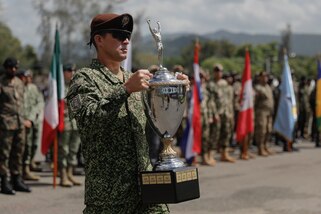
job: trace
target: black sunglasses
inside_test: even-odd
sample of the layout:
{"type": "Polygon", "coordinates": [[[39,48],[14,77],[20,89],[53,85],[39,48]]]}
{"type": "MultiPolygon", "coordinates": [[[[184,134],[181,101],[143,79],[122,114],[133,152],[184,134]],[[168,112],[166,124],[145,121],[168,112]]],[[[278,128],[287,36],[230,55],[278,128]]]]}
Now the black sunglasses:
{"type": "Polygon", "coordinates": [[[129,32],[118,30],[107,30],[103,32],[109,33],[111,34],[113,38],[118,40],[121,41],[121,42],[126,40],[126,39],[130,40],[131,38],[131,33],[129,32]]]}

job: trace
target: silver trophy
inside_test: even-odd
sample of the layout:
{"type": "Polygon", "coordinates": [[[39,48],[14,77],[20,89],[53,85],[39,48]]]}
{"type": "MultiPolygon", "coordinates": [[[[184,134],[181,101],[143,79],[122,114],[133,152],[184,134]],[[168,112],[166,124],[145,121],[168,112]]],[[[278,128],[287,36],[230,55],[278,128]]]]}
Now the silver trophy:
{"type": "Polygon", "coordinates": [[[159,171],[169,170],[177,168],[184,167],[185,163],[176,156],[176,152],[172,149],[171,145],[173,141],[173,137],[181,123],[186,106],[186,93],[189,83],[187,80],[179,80],[166,69],[163,65],[163,46],[161,38],[161,29],[160,22],[157,22],[158,28],[151,29],[150,20],[147,20],[150,31],[156,43],[158,54],[158,58],[159,70],[155,73],[153,77],[149,82],[149,89],[142,92],[143,102],[146,116],[148,121],[156,132],[161,138],[163,145],[163,149],[159,156],[159,161],[155,164],[154,170],[159,171]]]}

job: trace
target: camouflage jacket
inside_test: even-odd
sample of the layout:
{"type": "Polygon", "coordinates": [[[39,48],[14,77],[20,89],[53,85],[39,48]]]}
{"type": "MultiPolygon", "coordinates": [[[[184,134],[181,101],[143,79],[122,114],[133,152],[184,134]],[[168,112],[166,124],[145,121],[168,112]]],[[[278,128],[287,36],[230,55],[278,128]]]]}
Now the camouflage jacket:
{"type": "Polygon", "coordinates": [[[9,79],[3,74],[0,78],[0,129],[9,130],[15,130],[24,128],[23,122],[24,94],[24,84],[19,78],[15,77],[13,79],[9,79]]]}
{"type": "MultiPolygon", "coordinates": [[[[144,130],[146,119],[143,110],[140,93],[133,93],[129,95],[123,86],[123,82],[121,81],[97,60],[95,58],[90,66],[79,70],[73,76],[67,96],[68,107],[71,118],[76,118],[78,129],[80,133],[85,161],[85,172],[86,176],[85,185],[85,204],[92,207],[99,207],[104,210],[104,213],[148,213],[151,211],[143,206],[139,193],[138,176],[138,172],[144,170],[151,170],[151,166],[149,161],[148,148],[144,130]]],[[[158,213],[166,213],[164,206],[153,206],[153,208],[158,207],[158,213]]],[[[124,77],[125,81],[129,78],[130,73],[124,72],[124,77]]]]}
{"type": "Polygon", "coordinates": [[[228,84],[226,80],[222,79],[221,79],[216,82],[215,81],[211,81],[208,86],[208,89],[211,97],[210,99],[214,100],[215,106],[215,115],[226,115],[227,117],[231,117],[230,113],[227,108],[227,105],[231,104],[227,98],[228,88],[228,84]]]}
{"type": "MultiPolygon", "coordinates": [[[[74,118],[70,118],[69,115],[68,111],[68,107],[66,104],[64,107],[64,131],[78,130],[77,126],[76,121],[74,118]]],[[[65,84],[65,95],[69,94],[68,93],[69,88],[69,84],[65,84]]],[[[66,97],[65,100],[67,103],[66,97]]]]}
{"type": "Polygon", "coordinates": [[[258,114],[263,113],[267,113],[271,115],[273,115],[274,109],[274,102],[273,93],[271,88],[268,84],[264,85],[258,84],[254,87],[255,91],[255,100],[254,105],[255,113],[258,114]]]}
{"type": "Polygon", "coordinates": [[[43,96],[35,84],[31,83],[30,83],[25,87],[24,100],[24,118],[28,120],[32,121],[33,124],[39,124],[41,121],[41,114],[44,109],[44,100],[43,96]]]}

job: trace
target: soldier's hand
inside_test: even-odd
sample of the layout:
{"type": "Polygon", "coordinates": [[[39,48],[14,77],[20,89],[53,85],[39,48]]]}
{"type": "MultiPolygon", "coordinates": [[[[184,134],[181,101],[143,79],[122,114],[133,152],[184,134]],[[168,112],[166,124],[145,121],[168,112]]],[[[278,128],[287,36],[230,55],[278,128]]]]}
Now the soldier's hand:
{"type": "Polygon", "coordinates": [[[220,116],[219,115],[215,115],[213,119],[214,121],[212,122],[216,123],[220,121],[220,116]]]}
{"type": "Polygon", "coordinates": [[[31,128],[32,126],[32,122],[29,120],[24,120],[24,126],[27,128],[31,128]]]}
{"type": "Polygon", "coordinates": [[[148,80],[149,80],[152,78],[153,74],[151,74],[148,70],[144,69],[141,69],[137,71],[124,83],[124,85],[128,93],[136,92],[141,91],[148,88],[149,86],[148,80]]]}
{"type": "Polygon", "coordinates": [[[184,80],[188,81],[187,90],[191,89],[190,88],[190,82],[187,75],[183,74],[179,72],[176,72],[175,75],[178,80],[184,80]]]}

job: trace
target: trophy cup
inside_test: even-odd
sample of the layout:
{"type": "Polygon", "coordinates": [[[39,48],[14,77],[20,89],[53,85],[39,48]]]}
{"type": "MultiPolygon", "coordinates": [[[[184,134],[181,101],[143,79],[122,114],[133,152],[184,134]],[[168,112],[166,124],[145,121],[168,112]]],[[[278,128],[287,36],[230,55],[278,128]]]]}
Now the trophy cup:
{"type": "Polygon", "coordinates": [[[199,191],[198,172],[196,167],[187,167],[184,162],[177,157],[175,152],[171,146],[173,137],[181,122],[186,106],[186,92],[190,82],[186,80],[179,80],[166,69],[163,65],[163,46],[161,38],[161,29],[160,22],[157,22],[158,28],[151,29],[150,20],[147,20],[150,31],[156,43],[158,54],[158,59],[159,69],[149,81],[149,89],[142,92],[142,98],[146,117],[151,126],[160,137],[163,144],[163,149],[159,156],[159,160],[155,165],[153,171],[148,171],[140,172],[140,177],[142,197],[144,203],[176,203],[197,198],[200,196],[199,191]]]}

